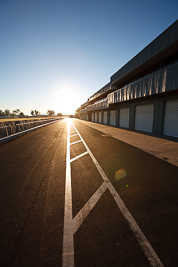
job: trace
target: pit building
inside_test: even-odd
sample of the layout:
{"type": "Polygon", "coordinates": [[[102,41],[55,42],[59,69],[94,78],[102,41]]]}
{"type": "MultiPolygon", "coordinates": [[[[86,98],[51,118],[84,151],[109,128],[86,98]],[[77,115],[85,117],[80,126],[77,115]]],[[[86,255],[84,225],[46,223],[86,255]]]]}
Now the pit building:
{"type": "Polygon", "coordinates": [[[110,77],[110,82],[90,97],[89,97],[87,102],[81,105],[81,107],[76,110],[76,117],[86,120],[115,127],[127,129],[133,131],[143,132],[155,135],[161,135],[174,137],[178,138],[178,19],[173,24],[162,33],[120,69],[110,77]]]}

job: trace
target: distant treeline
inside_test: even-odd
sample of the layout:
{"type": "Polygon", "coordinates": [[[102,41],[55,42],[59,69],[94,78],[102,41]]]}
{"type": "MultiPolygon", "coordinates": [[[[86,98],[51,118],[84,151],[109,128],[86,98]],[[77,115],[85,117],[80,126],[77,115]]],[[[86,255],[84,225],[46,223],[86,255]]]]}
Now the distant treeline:
{"type": "MultiPolygon", "coordinates": [[[[3,111],[1,109],[0,112],[0,118],[17,117],[28,117],[21,111],[20,110],[20,109],[13,110],[12,112],[8,109],[7,109],[3,111]]],[[[37,110],[31,110],[31,114],[32,116],[36,116],[41,115],[41,114],[42,113],[37,110]]],[[[55,113],[54,110],[48,110],[47,113],[48,116],[52,116],[56,114],[55,113]]],[[[59,112],[57,115],[58,116],[62,116],[62,113],[59,112]]]]}
{"type": "Polygon", "coordinates": [[[25,116],[23,112],[20,111],[20,109],[17,109],[11,112],[9,109],[7,109],[3,111],[1,109],[0,111],[0,115],[1,119],[3,116],[4,118],[7,117],[17,117],[17,116],[21,117],[25,116]]]}

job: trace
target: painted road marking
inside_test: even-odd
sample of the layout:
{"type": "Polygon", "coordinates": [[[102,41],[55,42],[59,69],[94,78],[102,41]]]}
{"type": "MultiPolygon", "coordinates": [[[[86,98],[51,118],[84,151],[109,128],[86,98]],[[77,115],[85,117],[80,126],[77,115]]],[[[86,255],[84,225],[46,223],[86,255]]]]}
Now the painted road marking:
{"type": "Polygon", "coordinates": [[[79,135],[77,134],[75,134],[73,135],[69,136],[72,137],[79,135]]]}
{"type": "Polygon", "coordinates": [[[82,140],[77,141],[72,143],[70,143],[70,146],[77,143],[82,142],[82,140]]]}
{"type": "MultiPolygon", "coordinates": [[[[97,203],[106,190],[108,188],[117,204],[120,210],[134,234],[136,238],[147,258],[150,263],[152,267],[164,267],[157,255],[148,241],[144,235],[136,222],[113,186],[103,170],[92,153],[80,134],[74,124],[72,123],[74,129],[75,129],[84,145],[87,151],[81,154],[86,154],[86,152],[89,154],[102,177],[104,181],[102,185],[98,189],[85,205],[79,212],[72,220],[72,204],[71,197],[72,199],[71,188],[71,168],[70,171],[70,184],[67,176],[67,165],[69,164],[71,163],[70,156],[70,146],[68,142],[67,146],[67,155],[69,151],[69,158],[67,156],[68,164],[66,162],[66,190],[70,191],[70,199],[69,203],[65,198],[65,204],[67,201],[68,205],[66,204],[69,211],[64,213],[66,217],[68,215],[67,219],[64,217],[64,228],[68,229],[67,234],[63,233],[69,238],[64,239],[66,243],[68,239],[73,245],[73,235],[84,221],[87,216],[93,208],[97,203]],[[65,221],[67,225],[65,228],[65,221]]],[[[74,244],[71,250],[71,244],[69,244],[69,248],[67,245],[63,248],[63,266],[74,266],[74,244]],[[73,258],[71,262],[71,254],[73,258]],[[66,262],[69,264],[67,265],[64,264],[66,262]]],[[[69,132],[68,134],[68,141],[70,143],[69,132]]],[[[67,194],[66,193],[66,197],[69,197],[67,194]]],[[[69,125],[69,120],[68,123],[69,125]]]]}
{"type": "Polygon", "coordinates": [[[72,162],[80,158],[81,157],[82,157],[87,154],[88,154],[88,151],[85,152],[71,159],[70,162],[72,162]]]}
{"type": "Polygon", "coordinates": [[[134,219],[117,192],[111,183],[109,183],[108,186],[108,188],[113,196],[119,208],[126,220],[134,234],[137,239],[138,242],[142,248],[142,249],[145,254],[151,265],[152,266],[157,267],[155,266],[163,267],[163,265],[155,252],[145,236],[134,219]]]}
{"type": "Polygon", "coordinates": [[[74,265],[74,247],[73,234],[72,207],[72,196],[71,179],[71,175],[70,156],[70,134],[69,127],[70,125],[68,120],[67,144],[66,164],[66,176],[65,195],[65,199],[64,218],[64,224],[63,243],[63,267],[73,267],[74,265]]]}
{"type": "Polygon", "coordinates": [[[103,183],[94,194],[81,210],[79,212],[75,217],[73,220],[73,235],[76,232],[87,216],[94,207],[101,197],[106,190],[107,189],[107,185],[106,182],[103,182],[103,183]]]}

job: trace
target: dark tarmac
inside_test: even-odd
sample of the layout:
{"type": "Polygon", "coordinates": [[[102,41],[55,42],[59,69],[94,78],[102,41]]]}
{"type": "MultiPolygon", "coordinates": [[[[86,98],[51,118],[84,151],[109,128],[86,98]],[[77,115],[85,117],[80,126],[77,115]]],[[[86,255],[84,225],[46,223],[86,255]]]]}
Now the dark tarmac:
{"type": "MultiPolygon", "coordinates": [[[[0,201],[1,223],[0,232],[1,266],[62,266],[65,192],[67,132],[67,120],[62,120],[0,146],[0,184],[1,188],[0,201]]],[[[73,119],[74,124],[99,164],[143,233],[163,265],[158,266],[178,266],[178,233],[177,229],[178,221],[178,167],[138,148],[114,137],[115,128],[73,119]]],[[[123,215],[110,191],[107,188],[74,235],[74,256],[75,266],[136,266],[151,266],[148,258],[143,251],[134,233],[123,215]]],[[[89,154],[87,154],[71,163],[72,207],[73,218],[77,215],[102,184],[103,180],[89,154]]],[[[81,142],[70,146],[70,157],[74,158],[87,150],[81,142]]],[[[79,141],[79,136],[70,137],[71,142],[79,141]]],[[[162,140],[166,143],[173,141],[162,140]]],[[[120,136],[124,136],[120,131],[120,136]]],[[[147,138],[146,134],[142,138],[147,138]]],[[[162,138],[159,145],[161,146],[162,138]]]]}

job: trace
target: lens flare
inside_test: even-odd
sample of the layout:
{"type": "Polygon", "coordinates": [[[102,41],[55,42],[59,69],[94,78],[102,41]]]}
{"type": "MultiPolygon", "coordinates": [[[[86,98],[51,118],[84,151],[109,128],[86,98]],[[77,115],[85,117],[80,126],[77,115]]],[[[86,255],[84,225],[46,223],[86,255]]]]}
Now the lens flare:
{"type": "Polygon", "coordinates": [[[115,176],[115,178],[117,181],[122,179],[126,177],[127,173],[125,168],[122,168],[116,172],[114,178],[115,176]]]}

